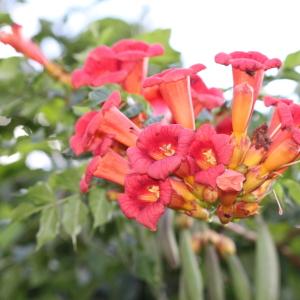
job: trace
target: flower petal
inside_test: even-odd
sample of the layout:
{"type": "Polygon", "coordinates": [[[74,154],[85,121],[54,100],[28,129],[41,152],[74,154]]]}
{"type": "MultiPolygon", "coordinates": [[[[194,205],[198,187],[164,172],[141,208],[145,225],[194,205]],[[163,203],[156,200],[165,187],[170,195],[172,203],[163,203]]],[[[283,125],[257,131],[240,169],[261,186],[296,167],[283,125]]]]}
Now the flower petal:
{"type": "Polygon", "coordinates": [[[136,218],[137,222],[138,222],[147,227],[152,231],[156,231],[157,229],[157,224],[160,218],[164,212],[165,208],[163,204],[157,202],[147,206],[138,214],[136,218]]]}
{"type": "Polygon", "coordinates": [[[144,174],[146,174],[149,167],[152,164],[153,160],[137,147],[131,147],[127,149],[127,153],[129,161],[131,171],[135,173],[144,174]]]}
{"type": "Polygon", "coordinates": [[[174,172],[178,169],[182,160],[182,157],[177,155],[167,157],[163,159],[153,162],[149,167],[147,171],[148,175],[153,178],[158,179],[164,179],[174,172]]]}
{"type": "Polygon", "coordinates": [[[217,159],[218,163],[226,165],[229,163],[233,152],[233,147],[230,142],[231,139],[229,135],[223,134],[217,134],[211,137],[217,157],[217,159]]]}
{"type": "Polygon", "coordinates": [[[218,165],[218,166],[210,168],[206,170],[200,171],[196,174],[196,181],[201,184],[206,185],[208,185],[215,189],[216,185],[216,181],[217,177],[221,175],[225,170],[225,167],[222,165],[218,165]]]}

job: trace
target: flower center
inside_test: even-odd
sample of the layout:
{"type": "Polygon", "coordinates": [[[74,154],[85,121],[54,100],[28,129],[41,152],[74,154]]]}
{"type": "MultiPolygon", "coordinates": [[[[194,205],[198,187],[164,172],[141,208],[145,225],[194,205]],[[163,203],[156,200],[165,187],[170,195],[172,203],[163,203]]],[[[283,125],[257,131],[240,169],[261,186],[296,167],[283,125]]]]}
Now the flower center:
{"type": "Polygon", "coordinates": [[[155,202],[159,199],[160,195],[160,189],[158,185],[151,185],[146,188],[147,192],[139,196],[142,201],[149,202],[155,202]]]}
{"type": "Polygon", "coordinates": [[[164,156],[168,157],[172,156],[176,153],[175,149],[172,148],[172,144],[165,144],[160,147],[159,148],[162,152],[164,156]]]}
{"type": "Polygon", "coordinates": [[[217,161],[212,149],[209,149],[203,152],[203,156],[205,157],[206,162],[212,165],[216,165],[217,161]]]}

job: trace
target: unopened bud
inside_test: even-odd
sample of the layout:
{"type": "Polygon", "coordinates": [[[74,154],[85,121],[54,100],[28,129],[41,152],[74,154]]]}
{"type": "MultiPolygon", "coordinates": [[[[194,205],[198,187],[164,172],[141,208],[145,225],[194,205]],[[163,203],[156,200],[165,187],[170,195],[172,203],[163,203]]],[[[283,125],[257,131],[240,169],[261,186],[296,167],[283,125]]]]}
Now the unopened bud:
{"type": "Polygon", "coordinates": [[[222,205],[219,205],[217,209],[217,214],[221,222],[221,223],[226,224],[232,221],[233,217],[233,205],[226,206],[222,205]]]}
{"type": "Polygon", "coordinates": [[[232,239],[229,238],[223,235],[220,235],[220,237],[219,241],[216,246],[221,255],[225,256],[225,255],[229,254],[230,255],[235,254],[236,250],[236,248],[235,244],[232,239]]]}
{"type": "Polygon", "coordinates": [[[203,193],[203,200],[210,203],[214,203],[218,198],[218,191],[210,187],[205,187],[203,193]]]}

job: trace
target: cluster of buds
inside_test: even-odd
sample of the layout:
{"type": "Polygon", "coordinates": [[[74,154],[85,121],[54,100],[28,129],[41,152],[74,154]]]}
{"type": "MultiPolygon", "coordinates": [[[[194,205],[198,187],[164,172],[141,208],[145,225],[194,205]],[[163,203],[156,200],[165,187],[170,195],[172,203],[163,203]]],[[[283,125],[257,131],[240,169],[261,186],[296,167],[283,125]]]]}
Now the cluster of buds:
{"type": "MultiPolygon", "coordinates": [[[[215,213],[224,224],[236,219],[248,217],[258,213],[261,201],[269,191],[274,181],[292,164],[298,159],[300,146],[300,106],[287,99],[264,97],[265,106],[274,106],[273,115],[269,124],[261,124],[249,137],[248,128],[262,84],[265,70],[280,67],[281,63],[278,59],[269,59],[259,52],[234,52],[230,54],[221,53],[215,56],[216,63],[233,66],[233,97],[230,115],[217,124],[204,123],[196,127],[195,121],[204,109],[211,110],[224,104],[223,92],[216,88],[208,88],[197,73],[206,68],[203,64],[197,64],[187,68],[172,68],[147,78],[149,58],[163,54],[164,50],[162,46],[129,39],[120,41],[110,47],[100,46],[90,52],[82,68],[74,71],[70,81],[67,74],[62,77],[76,89],[85,86],[99,87],[106,84],[118,84],[127,93],[140,95],[150,104],[153,116],[161,116],[160,121],[149,125],[150,122],[144,122],[148,117],[145,111],[129,118],[122,111],[124,104],[119,92],[113,92],[99,109],[91,111],[80,117],[75,126],[75,132],[70,141],[70,146],[77,156],[88,153],[93,156],[80,183],[81,192],[87,192],[94,177],[101,178],[121,186],[122,192],[114,194],[124,214],[152,230],[156,230],[158,221],[166,209],[173,209],[202,220],[207,220],[215,213]]],[[[28,57],[42,63],[50,73],[61,69],[46,59],[35,44],[22,38],[19,25],[13,25],[11,34],[0,32],[0,41],[11,45],[28,57]]]]}
{"type": "Polygon", "coordinates": [[[196,253],[200,252],[205,245],[210,244],[214,245],[218,251],[222,256],[231,255],[236,253],[236,247],[234,242],[231,238],[212,230],[208,229],[202,232],[197,232],[193,234],[192,239],[192,245],[193,249],[196,253]]]}

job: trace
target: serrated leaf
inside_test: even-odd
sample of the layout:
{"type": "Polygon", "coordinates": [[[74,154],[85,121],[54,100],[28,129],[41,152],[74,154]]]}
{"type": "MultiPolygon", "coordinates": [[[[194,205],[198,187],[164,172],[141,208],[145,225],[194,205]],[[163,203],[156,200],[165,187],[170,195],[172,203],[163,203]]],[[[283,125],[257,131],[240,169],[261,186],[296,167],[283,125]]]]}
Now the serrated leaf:
{"type": "Polygon", "coordinates": [[[46,243],[54,239],[58,233],[59,227],[59,219],[57,207],[53,206],[51,207],[45,207],[42,211],[41,218],[40,216],[40,221],[39,230],[37,234],[37,249],[39,249],[46,243]]]}
{"type": "Polygon", "coordinates": [[[258,232],[256,246],[256,273],[255,277],[256,281],[256,300],[278,300],[280,287],[279,282],[279,276],[280,272],[277,252],[271,235],[269,231],[267,226],[261,218],[258,224],[258,232]]]}
{"type": "Polygon", "coordinates": [[[22,203],[16,207],[13,211],[12,216],[12,220],[18,222],[16,221],[21,221],[27,218],[36,212],[37,212],[41,209],[39,208],[38,208],[34,205],[31,203],[22,203]]]}
{"type": "Polygon", "coordinates": [[[81,232],[83,225],[86,223],[88,214],[88,210],[81,200],[78,194],[77,195],[73,195],[69,197],[64,201],[66,201],[63,206],[62,225],[67,234],[71,236],[74,247],[76,248],[76,239],[77,235],[81,232]]]}
{"type": "Polygon", "coordinates": [[[89,196],[89,204],[94,219],[94,223],[93,227],[95,228],[103,225],[109,221],[111,219],[113,207],[112,203],[106,198],[106,191],[103,189],[99,189],[95,188],[90,191],[89,196]]]}
{"type": "Polygon", "coordinates": [[[251,300],[251,288],[248,276],[239,258],[234,254],[230,255],[227,255],[226,258],[227,265],[228,265],[231,278],[233,285],[233,291],[237,300],[251,300]]]}
{"type": "Polygon", "coordinates": [[[169,29],[159,29],[154,31],[138,35],[134,38],[150,43],[159,43],[163,45],[165,49],[165,51],[163,55],[155,57],[151,59],[151,62],[162,66],[162,67],[166,67],[171,64],[175,64],[180,62],[180,53],[176,51],[170,46],[169,42],[171,34],[171,30],[169,29]]]}
{"type": "Polygon", "coordinates": [[[184,284],[185,290],[190,300],[200,300],[204,299],[203,294],[203,283],[202,276],[194,251],[193,253],[191,235],[188,229],[183,229],[180,235],[180,254],[182,265],[182,273],[184,284]]]}
{"type": "Polygon", "coordinates": [[[289,195],[293,200],[299,204],[300,204],[300,187],[299,183],[298,183],[291,179],[285,179],[283,182],[283,184],[287,189],[289,195]]]}
{"type": "Polygon", "coordinates": [[[212,245],[208,244],[205,249],[205,267],[207,279],[207,286],[209,295],[209,299],[214,300],[223,300],[225,299],[224,288],[224,284],[222,276],[222,273],[218,256],[215,247],[212,245]]]}
{"type": "Polygon", "coordinates": [[[300,51],[298,51],[293,53],[292,53],[287,56],[284,62],[284,68],[290,68],[290,69],[300,65],[300,51]]]}
{"type": "Polygon", "coordinates": [[[52,190],[48,184],[44,182],[40,182],[35,185],[31,187],[28,189],[28,193],[26,195],[26,199],[27,199],[36,205],[44,205],[55,201],[55,196],[52,190]]]}
{"type": "Polygon", "coordinates": [[[49,178],[49,184],[54,190],[58,190],[57,189],[71,192],[75,193],[79,191],[79,184],[82,173],[84,169],[83,165],[82,167],[74,168],[70,168],[61,172],[53,173],[49,178]]]}

